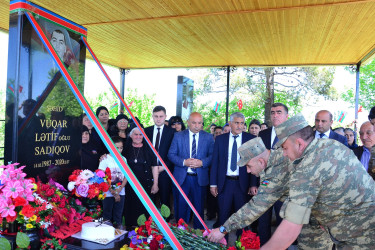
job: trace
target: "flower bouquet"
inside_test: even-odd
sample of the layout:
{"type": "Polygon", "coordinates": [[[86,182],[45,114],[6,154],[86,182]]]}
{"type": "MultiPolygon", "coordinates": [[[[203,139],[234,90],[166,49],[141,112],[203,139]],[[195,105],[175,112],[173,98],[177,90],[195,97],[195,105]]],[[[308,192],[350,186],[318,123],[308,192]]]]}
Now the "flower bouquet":
{"type": "MultiPolygon", "coordinates": [[[[153,250],[162,249],[172,249],[167,241],[156,225],[153,221],[151,216],[147,221],[145,216],[141,215],[138,219],[138,223],[139,227],[129,233],[128,236],[131,241],[129,247],[131,249],[149,249],[153,250]]],[[[181,244],[185,249],[208,249],[212,250],[217,249],[217,250],[226,249],[225,245],[216,243],[208,242],[204,236],[203,238],[203,230],[195,229],[190,228],[181,218],[176,224],[169,224],[170,228],[181,244]]],[[[163,217],[167,218],[170,214],[169,208],[163,204],[161,211],[163,217]]],[[[128,246],[124,246],[125,250],[128,246]]]]}
{"type": "Polygon", "coordinates": [[[242,234],[236,242],[236,245],[237,249],[241,250],[252,249],[259,249],[260,247],[260,241],[259,236],[258,236],[250,230],[243,230],[242,234]]]}
{"type": "Polygon", "coordinates": [[[99,200],[103,200],[106,195],[105,193],[109,190],[111,183],[110,169],[108,167],[105,171],[98,169],[94,172],[87,170],[75,170],[69,177],[68,190],[74,195],[78,197],[82,197],[90,199],[94,199],[95,198],[99,200]]]}

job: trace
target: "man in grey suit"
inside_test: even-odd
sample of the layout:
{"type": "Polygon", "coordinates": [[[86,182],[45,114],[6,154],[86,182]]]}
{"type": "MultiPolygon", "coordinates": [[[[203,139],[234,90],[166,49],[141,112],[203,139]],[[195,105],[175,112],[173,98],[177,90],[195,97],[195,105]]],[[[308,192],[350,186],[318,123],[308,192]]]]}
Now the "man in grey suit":
{"type": "MultiPolygon", "coordinates": [[[[201,114],[196,112],[191,113],[187,122],[189,129],[175,134],[168,153],[168,157],[174,165],[174,170],[173,174],[176,180],[202,218],[204,220],[204,203],[207,185],[209,184],[209,180],[208,173],[210,164],[211,165],[214,141],[212,135],[202,130],[203,126],[203,118],[201,114]]],[[[191,210],[181,194],[176,195],[177,199],[175,211],[177,222],[181,217],[185,222],[189,222],[191,210]]],[[[203,227],[197,219],[194,219],[194,228],[199,228],[203,229],[203,227]]]]}

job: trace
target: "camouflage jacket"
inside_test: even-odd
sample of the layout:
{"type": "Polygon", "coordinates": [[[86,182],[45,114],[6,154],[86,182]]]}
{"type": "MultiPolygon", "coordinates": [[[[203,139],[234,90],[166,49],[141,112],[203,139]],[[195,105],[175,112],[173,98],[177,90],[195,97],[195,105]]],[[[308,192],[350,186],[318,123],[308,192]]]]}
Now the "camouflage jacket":
{"type": "Polygon", "coordinates": [[[333,240],[339,242],[355,242],[355,238],[368,234],[368,240],[375,241],[375,183],[363,167],[353,152],[342,144],[334,140],[328,139],[314,139],[307,147],[301,157],[293,162],[293,169],[290,174],[289,185],[289,197],[284,203],[280,213],[281,217],[296,224],[305,224],[309,223],[310,216],[314,216],[317,221],[321,225],[330,233],[333,240]]]}
{"type": "Polygon", "coordinates": [[[291,166],[286,158],[283,157],[283,152],[281,148],[275,150],[271,150],[270,158],[269,158],[266,169],[260,173],[261,183],[259,187],[258,194],[255,196],[224,223],[227,231],[243,228],[251,224],[270,208],[273,204],[284,196],[284,200],[288,194],[288,187],[287,183],[289,179],[289,166],[291,166]]]}

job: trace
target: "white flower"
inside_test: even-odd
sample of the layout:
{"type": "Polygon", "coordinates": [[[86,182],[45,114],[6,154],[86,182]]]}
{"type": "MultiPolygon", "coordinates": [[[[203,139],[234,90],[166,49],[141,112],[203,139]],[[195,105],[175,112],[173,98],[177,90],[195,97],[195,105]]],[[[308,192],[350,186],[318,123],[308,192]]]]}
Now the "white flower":
{"type": "Polygon", "coordinates": [[[80,175],[82,179],[88,180],[89,178],[94,177],[94,173],[91,171],[87,169],[83,171],[82,171],[80,175]]]}
{"type": "Polygon", "coordinates": [[[71,191],[75,188],[75,182],[69,182],[67,186],[67,188],[70,192],[71,191]]]}

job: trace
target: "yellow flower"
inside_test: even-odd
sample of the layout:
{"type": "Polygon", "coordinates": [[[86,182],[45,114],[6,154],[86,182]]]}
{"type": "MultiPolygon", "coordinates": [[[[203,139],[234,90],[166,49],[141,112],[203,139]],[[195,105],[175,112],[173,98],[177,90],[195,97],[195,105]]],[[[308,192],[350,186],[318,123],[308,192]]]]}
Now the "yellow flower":
{"type": "Polygon", "coordinates": [[[129,249],[127,244],[126,244],[119,250],[129,250],[129,249]]]}
{"type": "Polygon", "coordinates": [[[35,216],[34,214],[31,218],[30,216],[30,221],[35,221],[37,218],[36,214],[35,216]]]}
{"type": "Polygon", "coordinates": [[[26,228],[29,229],[33,228],[34,226],[31,224],[26,224],[26,228]]]}
{"type": "Polygon", "coordinates": [[[138,230],[138,227],[136,227],[135,230],[136,234],[138,230]]]}
{"type": "Polygon", "coordinates": [[[34,183],[32,188],[34,192],[35,191],[39,188],[38,187],[37,184],[34,183]]]}
{"type": "Polygon", "coordinates": [[[101,194],[99,194],[98,199],[101,200],[103,199],[103,195],[101,194]]]}
{"type": "Polygon", "coordinates": [[[19,212],[19,215],[23,215],[22,210],[19,212]]]}

